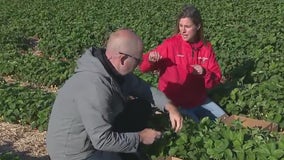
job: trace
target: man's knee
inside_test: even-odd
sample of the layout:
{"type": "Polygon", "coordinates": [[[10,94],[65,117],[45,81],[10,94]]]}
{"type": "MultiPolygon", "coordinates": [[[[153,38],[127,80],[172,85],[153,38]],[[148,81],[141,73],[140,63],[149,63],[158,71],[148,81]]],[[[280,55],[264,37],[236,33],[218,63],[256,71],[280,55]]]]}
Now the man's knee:
{"type": "Polygon", "coordinates": [[[138,99],[128,101],[124,110],[121,114],[119,114],[114,123],[114,128],[116,131],[123,132],[133,132],[140,131],[147,127],[147,124],[150,117],[152,113],[151,104],[144,100],[138,99]]]}

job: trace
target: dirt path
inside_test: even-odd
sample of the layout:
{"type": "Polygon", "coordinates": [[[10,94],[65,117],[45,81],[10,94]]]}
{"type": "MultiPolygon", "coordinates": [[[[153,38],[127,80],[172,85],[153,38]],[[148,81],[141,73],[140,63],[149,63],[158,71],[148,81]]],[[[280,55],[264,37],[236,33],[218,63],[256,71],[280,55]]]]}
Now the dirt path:
{"type": "Polygon", "coordinates": [[[4,122],[0,122],[0,155],[7,152],[11,152],[14,154],[19,156],[21,160],[49,160],[46,150],[45,138],[46,132],[40,132],[37,130],[33,130],[28,126],[24,126],[16,124],[12,124],[4,122]]]}

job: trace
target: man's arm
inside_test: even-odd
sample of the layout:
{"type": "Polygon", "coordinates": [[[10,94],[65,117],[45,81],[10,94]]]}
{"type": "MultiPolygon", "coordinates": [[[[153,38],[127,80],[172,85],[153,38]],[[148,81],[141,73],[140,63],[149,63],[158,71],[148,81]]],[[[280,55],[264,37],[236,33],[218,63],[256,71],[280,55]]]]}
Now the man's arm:
{"type": "Polygon", "coordinates": [[[182,126],[183,119],[176,106],[173,104],[171,102],[166,96],[163,92],[160,91],[156,88],[151,86],[141,79],[134,75],[130,74],[125,78],[125,82],[123,88],[123,89],[127,94],[135,96],[143,99],[148,101],[150,103],[157,107],[162,111],[167,111],[169,114],[172,127],[176,132],[180,130],[182,126]]]}
{"type": "MultiPolygon", "coordinates": [[[[113,105],[112,98],[113,97],[112,93],[107,86],[103,85],[100,79],[98,79],[97,82],[92,81],[84,82],[83,84],[84,89],[84,93],[80,94],[79,98],[75,99],[77,103],[79,113],[82,121],[90,139],[91,139],[93,145],[96,150],[108,151],[117,152],[136,152],[140,141],[138,133],[123,133],[113,132],[111,122],[116,115],[117,114],[115,110],[111,105],[113,105]],[[93,83],[99,83],[95,85],[93,83]]],[[[119,102],[117,105],[120,106],[119,102]]]]}
{"type": "Polygon", "coordinates": [[[182,127],[183,119],[183,118],[179,112],[176,106],[174,105],[170,102],[166,104],[165,109],[166,110],[168,111],[170,120],[171,122],[172,129],[176,130],[174,131],[176,132],[180,131],[182,127]]]}

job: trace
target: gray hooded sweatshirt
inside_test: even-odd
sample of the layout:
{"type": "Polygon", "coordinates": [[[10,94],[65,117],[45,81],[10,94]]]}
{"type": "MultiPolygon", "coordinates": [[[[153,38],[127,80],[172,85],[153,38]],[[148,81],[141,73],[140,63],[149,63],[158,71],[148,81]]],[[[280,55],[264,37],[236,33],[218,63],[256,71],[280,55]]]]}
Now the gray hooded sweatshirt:
{"type": "Polygon", "coordinates": [[[164,94],[153,87],[151,87],[133,74],[124,75],[124,82],[120,84],[109,73],[99,59],[95,55],[99,52],[104,55],[105,49],[96,49],[93,56],[91,47],[85,52],[77,62],[77,67],[73,76],[69,78],[58,92],[52,110],[49,121],[47,136],[47,150],[52,160],[78,160],[85,159],[89,157],[98,150],[103,151],[128,153],[137,151],[140,140],[137,132],[127,133],[120,133],[112,131],[112,125],[116,116],[123,110],[126,96],[132,95],[146,100],[163,111],[165,104],[170,101],[164,94]]]}

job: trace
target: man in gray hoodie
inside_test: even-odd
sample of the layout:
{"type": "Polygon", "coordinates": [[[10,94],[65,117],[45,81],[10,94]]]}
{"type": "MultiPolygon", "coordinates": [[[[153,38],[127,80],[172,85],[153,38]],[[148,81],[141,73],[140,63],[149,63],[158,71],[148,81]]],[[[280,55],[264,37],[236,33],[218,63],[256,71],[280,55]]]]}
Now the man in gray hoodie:
{"type": "Polygon", "coordinates": [[[59,91],[53,106],[49,122],[47,134],[47,150],[52,160],[81,160],[85,159],[92,160],[119,160],[123,159],[120,153],[136,153],[140,144],[150,145],[161,136],[161,132],[155,130],[144,126],[139,126],[142,118],[143,112],[138,113],[138,117],[132,116],[132,119],[128,119],[127,114],[132,114],[125,111],[127,107],[135,111],[136,109],[147,112],[147,103],[157,107],[162,111],[168,111],[172,128],[177,132],[181,129],[183,119],[177,109],[163,93],[152,87],[147,84],[132,73],[141,60],[143,49],[143,44],[141,39],[130,29],[119,29],[111,34],[107,44],[106,49],[89,48],[77,62],[77,67],[73,76],[65,82],[63,86],[59,91]],[[121,113],[124,121],[120,123],[124,123],[135,124],[137,120],[138,128],[131,130],[135,125],[129,129],[124,128],[119,124],[121,113]],[[138,103],[129,103],[127,97],[133,96],[138,103]]]}

